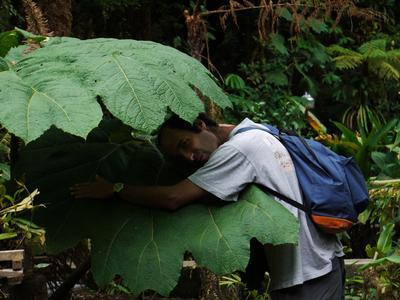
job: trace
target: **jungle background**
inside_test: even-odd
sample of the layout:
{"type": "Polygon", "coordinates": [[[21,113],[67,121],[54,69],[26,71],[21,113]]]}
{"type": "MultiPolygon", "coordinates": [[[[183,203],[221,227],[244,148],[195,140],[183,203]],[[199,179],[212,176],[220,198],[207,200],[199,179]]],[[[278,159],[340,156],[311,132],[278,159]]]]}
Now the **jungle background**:
{"type": "MultiPolygon", "coordinates": [[[[21,1],[2,0],[0,4],[0,32],[12,31],[16,27],[44,36],[69,36],[84,39],[103,37],[123,39],[149,40],[173,47],[199,60],[219,79],[234,107],[223,111],[211,105],[208,109],[210,114],[218,120],[235,123],[246,117],[258,122],[263,122],[294,130],[305,136],[319,140],[341,154],[354,156],[361,168],[369,185],[371,201],[369,208],[360,217],[360,222],[342,237],[347,258],[373,258],[369,264],[348,275],[346,297],[350,299],[398,299],[400,295],[399,233],[400,133],[400,2],[393,0],[367,1],[361,0],[293,1],[209,1],[89,0],[21,1]]],[[[12,153],[21,144],[1,126],[0,133],[1,210],[10,205],[21,200],[23,192],[8,195],[5,186],[10,179],[10,171],[17,158],[12,153]]],[[[44,229],[25,223],[12,214],[4,212],[2,224],[5,244],[12,238],[44,238],[44,229]]],[[[221,285],[213,289],[240,290],[241,298],[265,299],[268,295],[250,290],[238,275],[232,274],[219,280],[221,285]]],[[[59,273],[72,273],[65,262],[79,250],[74,249],[67,253],[51,259],[58,260],[59,273]]],[[[118,280],[109,285],[106,294],[130,294],[118,280]]]]}

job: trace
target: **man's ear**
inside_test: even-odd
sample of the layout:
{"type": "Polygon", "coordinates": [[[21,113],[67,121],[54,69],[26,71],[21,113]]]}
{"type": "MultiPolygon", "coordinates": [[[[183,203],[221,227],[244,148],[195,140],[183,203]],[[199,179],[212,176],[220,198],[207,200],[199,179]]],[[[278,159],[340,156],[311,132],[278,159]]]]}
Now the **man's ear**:
{"type": "Polygon", "coordinates": [[[204,130],[207,129],[207,126],[204,121],[200,120],[201,119],[196,119],[193,124],[194,126],[195,127],[200,130],[204,130]]]}

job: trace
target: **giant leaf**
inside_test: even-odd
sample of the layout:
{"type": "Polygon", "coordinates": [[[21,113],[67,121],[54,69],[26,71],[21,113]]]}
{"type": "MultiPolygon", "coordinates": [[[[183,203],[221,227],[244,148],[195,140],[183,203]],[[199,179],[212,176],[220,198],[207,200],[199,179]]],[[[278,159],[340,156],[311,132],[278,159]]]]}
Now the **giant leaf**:
{"type": "Polygon", "coordinates": [[[104,39],[82,40],[71,38],[51,38],[41,43],[44,47],[30,52],[23,46],[13,49],[5,58],[12,67],[0,73],[0,105],[4,108],[0,112],[0,123],[13,133],[27,142],[34,140],[53,125],[69,133],[83,137],[96,127],[102,118],[101,101],[110,112],[124,123],[141,132],[149,133],[158,128],[165,118],[168,112],[172,111],[188,121],[193,121],[200,111],[204,111],[204,106],[194,88],[222,107],[229,106],[229,100],[216,83],[215,79],[201,63],[176,49],[152,42],[128,40],[104,39]]]}
{"type": "Polygon", "coordinates": [[[121,126],[106,122],[100,128],[90,134],[87,140],[67,135],[54,128],[28,146],[22,153],[15,173],[23,175],[31,188],[38,187],[41,193],[40,202],[45,204],[47,208],[37,211],[35,222],[46,227],[48,250],[55,252],[74,245],[83,238],[90,238],[92,246],[92,271],[97,282],[101,285],[108,284],[117,273],[122,276],[126,285],[133,291],[138,293],[149,288],[163,294],[168,294],[176,284],[179,277],[184,252],[189,251],[193,254],[198,264],[206,267],[219,275],[246,268],[249,257],[249,240],[254,236],[263,243],[280,244],[297,242],[298,225],[294,216],[278,203],[255,187],[250,187],[244,191],[238,202],[224,205],[214,205],[192,204],[172,213],[167,211],[146,209],[121,201],[113,201],[75,200],[70,197],[68,188],[76,182],[89,180],[98,174],[112,181],[122,181],[133,184],[158,184],[166,182],[170,183],[179,179],[180,175],[169,169],[155,148],[148,144],[138,144],[120,137],[116,141],[112,132],[121,131],[121,126]]]}

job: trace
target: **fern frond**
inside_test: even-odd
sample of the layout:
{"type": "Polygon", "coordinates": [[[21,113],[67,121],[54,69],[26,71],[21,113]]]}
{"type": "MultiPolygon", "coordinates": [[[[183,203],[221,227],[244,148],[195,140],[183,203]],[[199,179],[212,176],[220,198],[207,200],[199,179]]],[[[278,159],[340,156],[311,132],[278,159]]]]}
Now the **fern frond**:
{"type": "Polygon", "coordinates": [[[355,55],[343,55],[335,57],[333,60],[335,63],[337,68],[342,70],[343,69],[354,69],[364,62],[364,57],[361,55],[357,53],[353,54],[355,55]]]}
{"type": "Polygon", "coordinates": [[[326,50],[329,54],[333,55],[337,54],[344,55],[348,55],[350,56],[355,55],[359,55],[359,53],[350,49],[342,47],[338,45],[334,44],[326,48],[326,50]]]}
{"type": "Polygon", "coordinates": [[[359,52],[367,56],[369,56],[369,54],[367,53],[374,52],[374,50],[380,50],[384,52],[385,52],[387,43],[386,39],[378,39],[376,40],[372,40],[365,43],[361,45],[358,49],[359,52]]]}
{"type": "Polygon", "coordinates": [[[400,62],[400,49],[393,49],[395,50],[390,50],[386,52],[386,56],[388,60],[393,61],[400,62]]]}
{"type": "Polygon", "coordinates": [[[372,48],[367,51],[367,52],[363,54],[366,59],[387,59],[387,52],[385,50],[377,49],[372,49],[372,48]]]}
{"type": "Polygon", "coordinates": [[[380,78],[384,79],[389,80],[393,79],[398,81],[400,78],[400,70],[391,64],[387,62],[382,62],[379,66],[377,70],[375,71],[380,78]]]}

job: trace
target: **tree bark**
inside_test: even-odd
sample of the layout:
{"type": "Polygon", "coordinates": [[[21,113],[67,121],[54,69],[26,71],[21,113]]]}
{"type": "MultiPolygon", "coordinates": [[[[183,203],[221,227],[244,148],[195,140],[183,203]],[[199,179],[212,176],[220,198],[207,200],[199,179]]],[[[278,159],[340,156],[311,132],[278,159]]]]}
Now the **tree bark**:
{"type": "Polygon", "coordinates": [[[41,8],[48,22],[49,29],[53,34],[55,36],[71,36],[72,20],[72,0],[41,0],[37,2],[41,8]]]}

